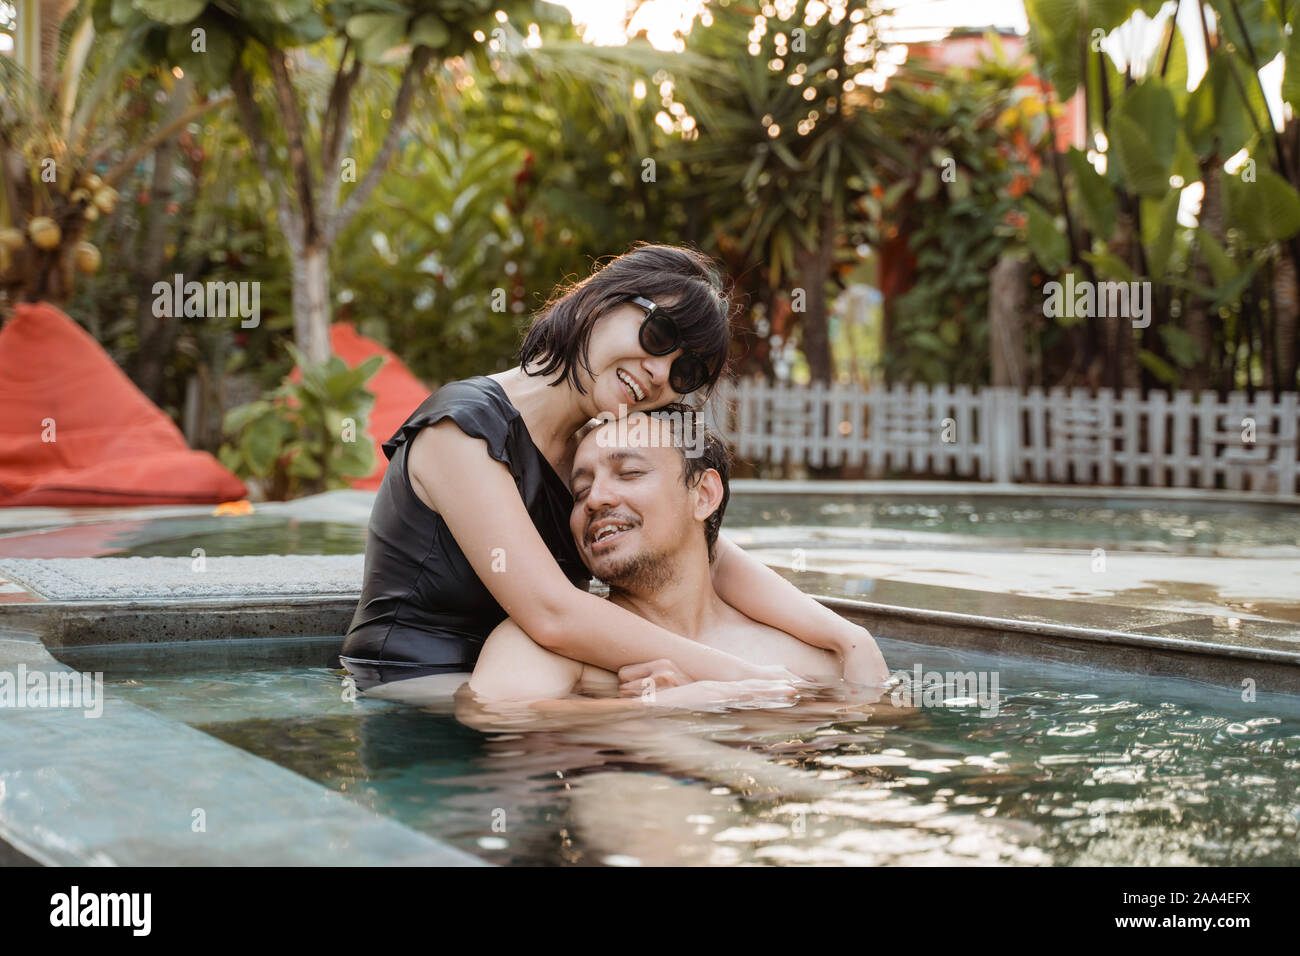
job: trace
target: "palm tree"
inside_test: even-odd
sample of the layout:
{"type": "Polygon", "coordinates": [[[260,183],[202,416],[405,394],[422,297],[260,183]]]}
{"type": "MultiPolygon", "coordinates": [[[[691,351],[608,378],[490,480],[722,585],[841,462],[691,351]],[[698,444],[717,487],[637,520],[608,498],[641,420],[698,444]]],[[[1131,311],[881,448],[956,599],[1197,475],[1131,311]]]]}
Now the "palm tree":
{"type": "Polygon", "coordinates": [[[880,154],[895,152],[873,111],[877,93],[865,83],[880,62],[882,45],[875,26],[877,14],[867,2],[847,1],[827,7],[800,2],[785,20],[733,6],[712,9],[712,21],[691,31],[687,51],[710,59],[716,66],[704,75],[683,76],[678,82],[679,97],[698,121],[697,135],[670,154],[688,163],[694,174],[687,197],[713,229],[715,243],[737,277],[756,283],[755,293],[770,306],[778,296],[788,301],[801,328],[801,345],[813,382],[830,382],[832,373],[827,317],[828,292],[856,257],[845,235],[849,207],[879,181],[874,167],[880,154]]]}
{"type": "Polygon", "coordinates": [[[89,223],[113,213],[118,199],[114,187],[145,157],[196,118],[223,102],[222,95],[192,103],[187,85],[172,90],[160,119],[149,121],[143,129],[126,116],[129,107],[142,106],[122,82],[128,68],[144,48],[144,30],[123,31],[112,50],[94,48],[97,28],[91,5],[61,0],[16,0],[13,21],[3,25],[14,39],[14,58],[0,58],[0,78],[5,92],[0,98],[0,295],[4,304],[42,300],[64,305],[72,295],[75,272],[95,272],[101,259],[99,250],[83,240],[89,223]]]}

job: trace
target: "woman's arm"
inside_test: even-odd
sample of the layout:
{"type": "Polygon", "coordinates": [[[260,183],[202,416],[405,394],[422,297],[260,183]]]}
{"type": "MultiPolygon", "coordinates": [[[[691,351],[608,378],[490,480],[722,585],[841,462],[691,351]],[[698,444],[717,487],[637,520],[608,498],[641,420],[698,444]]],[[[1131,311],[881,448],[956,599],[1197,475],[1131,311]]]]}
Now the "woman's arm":
{"type": "Polygon", "coordinates": [[[778,629],[810,645],[833,651],[841,656],[845,679],[856,683],[880,685],[889,679],[888,668],[873,638],[865,628],[848,621],[808,595],[724,536],[719,534],[716,544],[716,556],[711,568],[715,591],[724,601],[750,618],[778,629]]]}
{"type": "Polygon", "coordinates": [[[508,615],[537,643],[563,656],[617,672],[622,666],[668,657],[695,680],[793,679],[784,669],[755,665],[675,634],[601,598],[575,587],[566,577],[536,529],[507,466],[489,456],[483,440],[466,435],[449,419],[421,431],[408,450],[408,474],[445,522],[477,575],[508,615]]]}

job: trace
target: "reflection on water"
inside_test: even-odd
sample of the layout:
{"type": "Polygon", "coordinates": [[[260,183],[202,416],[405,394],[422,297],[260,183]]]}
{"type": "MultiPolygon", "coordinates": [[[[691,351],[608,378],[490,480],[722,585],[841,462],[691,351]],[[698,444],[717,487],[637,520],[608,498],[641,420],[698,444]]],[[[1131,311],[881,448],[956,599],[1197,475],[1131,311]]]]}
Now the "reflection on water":
{"type": "MultiPolygon", "coordinates": [[[[173,649],[169,677],[157,659],[116,660],[106,673],[114,691],[308,777],[380,812],[494,862],[584,865],[689,864],[1300,864],[1300,700],[1276,696],[1243,703],[1238,695],[1198,685],[880,642],[895,668],[997,669],[1002,693],[996,715],[983,717],[975,705],[851,711],[828,694],[785,709],[634,718],[559,729],[474,730],[457,719],[454,701],[426,709],[377,700],[344,701],[338,671],[301,665],[187,674],[173,649]]],[[[954,685],[939,696],[960,700],[954,685]]]]}
{"type": "Polygon", "coordinates": [[[203,548],[207,556],[224,555],[305,554],[324,555],[344,555],[364,552],[367,529],[363,526],[340,522],[306,521],[276,516],[231,516],[211,519],[170,519],[176,524],[166,538],[143,540],[145,534],[125,535],[113,544],[119,549],[112,554],[116,557],[140,556],[189,557],[194,548],[203,548]]]}
{"type": "Polygon", "coordinates": [[[232,516],[193,516],[100,520],[58,527],[0,534],[0,557],[39,558],[74,557],[191,557],[195,548],[201,548],[207,556],[284,554],[346,555],[364,552],[367,527],[340,521],[306,521],[273,513],[232,516]]]}
{"type": "MultiPolygon", "coordinates": [[[[1300,509],[1262,504],[1069,499],[1027,495],[1020,497],[916,497],[767,494],[733,494],[727,512],[727,527],[732,532],[758,534],[755,543],[773,546],[814,544],[832,534],[839,542],[860,538],[876,546],[894,544],[990,546],[998,541],[1040,547],[1147,549],[1171,553],[1293,555],[1300,547],[1300,509]]],[[[261,513],[236,516],[195,516],[107,521],[7,535],[0,538],[0,557],[143,556],[190,557],[195,547],[211,555],[306,554],[355,554],[365,551],[366,527],[341,521],[306,521],[283,515],[261,513]]]]}
{"type": "Polygon", "coordinates": [[[876,496],[737,494],[732,497],[727,510],[727,528],[734,530],[742,528],[788,529],[793,540],[810,528],[913,532],[998,538],[1056,547],[1146,547],[1178,553],[1225,554],[1260,548],[1293,549],[1300,545],[1300,509],[1259,504],[1196,502],[1157,502],[1116,499],[1103,500],[1057,499],[1042,496],[945,498],[926,496],[903,498],[876,496]]]}

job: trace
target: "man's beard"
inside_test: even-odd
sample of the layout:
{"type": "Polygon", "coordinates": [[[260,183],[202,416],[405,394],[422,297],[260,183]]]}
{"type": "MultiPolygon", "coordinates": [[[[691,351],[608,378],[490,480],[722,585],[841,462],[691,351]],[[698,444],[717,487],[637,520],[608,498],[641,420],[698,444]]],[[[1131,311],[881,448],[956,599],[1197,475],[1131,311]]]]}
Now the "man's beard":
{"type": "Polygon", "coordinates": [[[625,558],[613,558],[596,576],[610,587],[611,592],[620,591],[635,595],[644,595],[660,589],[673,579],[672,566],[668,551],[653,553],[644,550],[625,558]]]}

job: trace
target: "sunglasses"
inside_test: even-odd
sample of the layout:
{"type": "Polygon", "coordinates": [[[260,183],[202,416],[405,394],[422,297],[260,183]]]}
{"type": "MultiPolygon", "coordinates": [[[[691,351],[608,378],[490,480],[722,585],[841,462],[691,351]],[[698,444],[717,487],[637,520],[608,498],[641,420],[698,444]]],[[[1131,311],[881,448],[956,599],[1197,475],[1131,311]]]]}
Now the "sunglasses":
{"type": "MultiPolygon", "coordinates": [[[[648,310],[639,331],[639,342],[644,351],[653,356],[663,356],[683,347],[679,324],[670,312],[641,296],[634,296],[629,301],[648,310]]],[[[682,395],[691,393],[704,386],[710,378],[710,372],[704,361],[692,353],[684,350],[682,355],[675,360],[670,367],[669,384],[674,391],[682,395]]]]}

